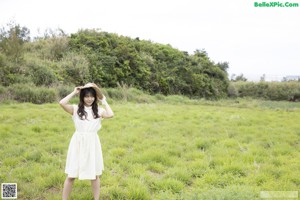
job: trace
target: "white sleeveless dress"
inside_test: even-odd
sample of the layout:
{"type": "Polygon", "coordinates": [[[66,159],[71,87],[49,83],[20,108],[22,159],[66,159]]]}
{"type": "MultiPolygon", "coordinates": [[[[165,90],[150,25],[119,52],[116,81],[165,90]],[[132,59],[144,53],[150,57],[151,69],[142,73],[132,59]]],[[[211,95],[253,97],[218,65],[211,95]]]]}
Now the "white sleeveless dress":
{"type": "MultiPolygon", "coordinates": [[[[97,175],[101,175],[104,167],[102,152],[100,140],[97,133],[101,127],[101,118],[93,119],[93,112],[91,107],[85,107],[85,111],[87,112],[87,119],[83,120],[80,119],[77,113],[78,107],[77,105],[73,105],[73,116],[72,116],[75,126],[76,130],[71,139],[68,150],[66,162],[65,173],[69,175],[67,176],[73,178],[77,178],[80,180],[95,180],[97,175]]],[[[98,112],[100,116],[105,111],[102,107],[98,107],[98,112]]]]}

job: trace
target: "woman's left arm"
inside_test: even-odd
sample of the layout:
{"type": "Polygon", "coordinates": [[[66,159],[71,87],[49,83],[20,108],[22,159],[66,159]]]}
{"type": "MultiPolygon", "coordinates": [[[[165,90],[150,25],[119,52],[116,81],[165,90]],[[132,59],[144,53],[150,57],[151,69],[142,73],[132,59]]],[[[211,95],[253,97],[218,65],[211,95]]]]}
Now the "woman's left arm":
{"type": "Polygon", "coordinates": [[[102,114],[101,117],[104,118],[111,118],[115,115],[114,114],[112,110],[106,100],[106,96],[105,98],[104,94],[102,99],[100,99],[100,101],[105,108],[105,110],[102,114]]]}

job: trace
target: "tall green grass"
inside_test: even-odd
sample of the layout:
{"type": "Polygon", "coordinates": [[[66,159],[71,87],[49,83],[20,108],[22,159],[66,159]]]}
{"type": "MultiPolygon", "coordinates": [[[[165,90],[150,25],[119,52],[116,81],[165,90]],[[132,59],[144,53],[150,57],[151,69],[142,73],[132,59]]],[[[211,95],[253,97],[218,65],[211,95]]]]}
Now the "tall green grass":
{"type": "MultiPolygon", "coordinates": [[[[99,133],[104,156],[105,170],[101,178],[101,199],[139,199],[189,199],[205,199],[209,200],[222,199],[234,200],[243,199],[259,199],[260,190],[279,190],[298,191],[300,186],[300,153],[299,146],[300,132],[299,125],[300,115],[299,104],[283,102],[275,104],[263,101],[227,100],[217,102],[185,100],[175,97],[167,103],[160,102],[135,104],[137,103],[112,101],[111,106],[115,113],[115,118],[108,120],[103,120],[103,127],[99,133]]],[[[64,170],[67,148],[74,129],[70,115],[66,113],[56,104],[33,105],[28,103],[18,104],[0,104],[0,152],[0,182],[13,182],[18,183],[18,199],[61,199],[61,193],[65,177],[64,170]]],[[[82,200],[92,199],[90,181],[76,181],[72,192],[71,199],[82,200]]]]}
{"type": "MultiPolygon", "coordinates": [[[[223,102],[228,106],[228,102],[233,103],[245,102],[246,106],[249,106],[248,102],[249,98],[253,104],[255,100],[260,103],[260,99],[270,100],[268,102],[275,100],[273,104],[277,104],[276,101],[287,101],[288,100],[298,101],[300,96],[300,82],[275,83],[271,83],[233,82],[228,89],[228,94],[229,98],[224,98],[217,101],[210,101],[203,99],[191,99],[186,96],[180,95],[172,95],[166,96],[159,94],[151,95],[138,89],[130,87],[125,84],[121,85],[120,84],[115,88],[102,88],[102,91],[109,100],[121,102],[148,103],[154,103],[158,101],[166,103],[176,103],[199,104],[206,103],[210,104],[213,103],[219,104],[223,102]]],[[[72,92],[75,86],[66,84],[59,83],[53,84],[48,87],[41,86],[37,87],[33,84],[28,83],[26,84],[14,84],[7,87],[0,86],[0,103],[14,101],[23,103],[28,102],[36,104],[49,103],[56,102],[67,95],[72,92]]],[[[279,105],[283,103],[279,102],[279,105]]]]}

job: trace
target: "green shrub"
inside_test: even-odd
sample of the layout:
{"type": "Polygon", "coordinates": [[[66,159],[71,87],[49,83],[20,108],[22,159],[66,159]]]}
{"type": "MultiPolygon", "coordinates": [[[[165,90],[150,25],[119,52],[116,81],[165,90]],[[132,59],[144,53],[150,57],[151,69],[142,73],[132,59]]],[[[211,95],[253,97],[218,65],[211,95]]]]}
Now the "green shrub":
{"type": "Polygon", "coordinates": [[[0,85],[0,96],[5,94],[6,92],[6,88],[5,87],[0,85]]]}
{"type": "Polygon", "coordinates": [[[25,84],[16,84],[8,87],[8,91],[10,95],[11,95],[13,99],[19,102],[31,102],[36,104],[49,103],[53,102],[57,99],[56,97],[56,93],[54,89],[47,88],[43,87],[40,87],[38,88],[33,85],[25,84]]]}
{"type": "Polygon", "coordinates": [[[124,95],[123,95],[122,91],[118,90],[120,89],[114,88],[107,88],[106,91],[108,95],[109,98],[112,98],[116,100],[122,100],[124,99],[124,95]]]}
{"type": "Polygon", "coordinates": [[[6,65],[7,60],[6,62],[6,56],[4,54],[0,53],[0,65],[1,67],[5,65],[6,65]]]}
{"type": "Polygon", "coordinates": [[[168,102],[173,103],[180,103],[184,102],[188,100],[188,97],[186,97],[182,95],[168,95],[170,96],[166,96],[165,100],[168,102]]]}
{"type": "Polygon", "coordinates": [[[30,54],[26,54],[25,59],[26,71],[25,69],[26,78],[27,76],[30,80],[32,82],[37,86],[50,86],[54,84],[60,79],[60,74],[56,71],[58,71],[55,64],[52,61],[38,58],[39,57],[34,57],[30,54]]]}
{"type": "Polygon", "coordinates": [[[259,98],[269,100],[274,100],[278,101],[285,100],[293,100],[300,92],[300,82],[293,81],[291,82],[260,82],[256,83],[252,82],[232,82],[230,87],[229,86],[228,96],[234,96],[235,91],[233,91],[233,86],[238,92],[238,96],[241,97],[246,97],[259,98]]]}
{"type": "Polygon", "coordinates": [[[69,94],[74,90],[75,86],[67,85],[59,85],[56,87],[58,98],[61,99],[65,97],[69,94]]]}
{"type": "Polygon", "coordinates": [[[56,78],[54,73],[50,68],[42,66],[37,66],[39,67],[33,67],[31,71],[31,73],[32,79],[35,85],[40,86],[42,85],[49,86],[55,82],[56,80],[56,78]]]}
{"type": "Polygon", "coordinates": [[[25,45],[25,49],[29,52],[35,53],[35,55],[42,59],[56,60],[60,60],[68,49],[68,43],[69,41],[67,37],[61,36],[53,36],[48,38],[42,39],[38,39],[30,43],[25,45]]]}
{"type": "Polygon", "coordinates": [[[31,102],[34,103],[40,104],[43,103],[50,103],[55,101],[56,99],[56,93],[54,89],[45,88],[41,87],[43,88],[38,88],[34,91],[35,95],[35,99],[31,102]]]}
{"type": "Polygon", "coordinates": [[[90,79],[89,70],[89,63],[85,56],[81,54],[73,52],[68,52],[68,53],[64,55],[64,56],[60,62],[61,74],[65,83],[72,83],[77,85],[81,85],[85,83],[90,79]]]}
{"type": "Polygon", "coordinates": [[[155,94],[155,99],[160,100],[165,100],[166,98],[167,97],[161,94],[155,94]]]}
{"type": "Polygon", "coordinates": [[[267,90],[266,91],[266,95],[267,99],[274,100],[287,100],[289,99],[289,95],[292,95],[292,91],[290,90],[289,85],[288,85],[285,83],[277,84],[279,83],[272,83],[274,84],[269,84],[269,86],[267,90]]]}
{"type": "Polygon", "coordinates": [[[148,103],[155,102],[155,98],[154,98],[150,95],[146,94],[142,91],[135,88],[129,88],[119,87],[117,88],[108,88],[104,90],[104,94],[107,94],[107,97],[115,100],[119,100],[127,102],[127,101],[131,102],[144,103],[148,103]]]}
{"type": "Polygon", "coordinates": [[[227,90],[227,93],[229,97],[238,97],[239,96],[238,91],[235,85],[231,83],[230,83],[227,90]]]}

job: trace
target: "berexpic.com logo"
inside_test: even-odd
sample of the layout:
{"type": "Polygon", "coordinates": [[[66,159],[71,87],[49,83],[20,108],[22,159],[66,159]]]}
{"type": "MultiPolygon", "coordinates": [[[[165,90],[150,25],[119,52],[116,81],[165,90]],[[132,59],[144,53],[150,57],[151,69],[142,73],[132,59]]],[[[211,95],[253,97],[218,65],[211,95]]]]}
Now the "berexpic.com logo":
{"type": "Polygon", "coordinates": [[[254,2],[254,7],[299,7],[299,3],[283,2],[254,2]]]}

